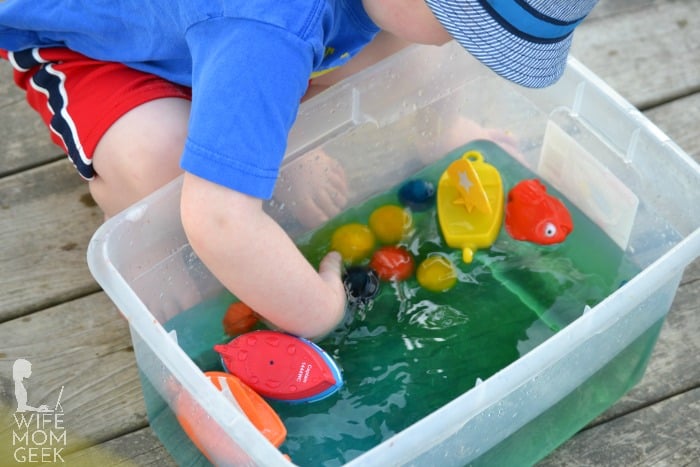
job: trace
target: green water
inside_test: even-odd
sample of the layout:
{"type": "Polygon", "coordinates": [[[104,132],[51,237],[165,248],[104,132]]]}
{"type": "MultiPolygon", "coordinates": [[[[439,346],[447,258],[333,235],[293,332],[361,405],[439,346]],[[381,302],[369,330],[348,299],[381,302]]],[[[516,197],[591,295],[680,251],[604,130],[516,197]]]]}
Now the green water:
{"type": "MultiPolygon", "coordinates": [[[[416,265],[431,252],[446,252],[459,269],[457,286],[442,294],[423,290],[414,278],[398,283],[383,283],[380,293],[370,304],[351,308],[344,324],[318,344],[338,361],[346,383],[338,393],[322,401],[301,405],[273,404],[287,426],[288,436],[281,449],[300,465],[341,465],[392,436],[474,386],[477,380],[489,378],[581,315],[586,305],[594,306],[637,272],[616,245],[582,214],[571,207],[575,230],[563,244],[547,247],[514,241],[503,230],[492,248],[478,251],[472,264],[461,263],[461,252],[444,246],[433,211],[414,213],[414,231],[401,243],[415,255],[416,265]]],[[[166,323],[166,329],[176,329],[180,345],[202,370],[221,369],[218,357],[210,348],[215,344],[229,340],[221,328],[221,318],[234,297],[226,293],[193,308],[166,323]]],[[[302,251],[316,266],[327,250],[332,231],[348,222],[366,223],[373,209],[385,204],[398,204],[395,188],[343,213],[322,227],[297,241],[302,251]]],[[[180,463],[206,462],[191,444],[182,441],[184,436],[171,414],[144,380],[144,391],[152,427],[180,463]]],[[[487,162],[500,169],[506,191],[521,179],[535,177],[497,146],[487,142],[474,142],[411,177],[436,181],[449,163],[468,149],[481,150],[487,162]]]]}
{"type": "Polygon", "coordinates": [[[565,397],[478,458],[473,460],[469,465],[478,467],[526,465],[534,463],[545,457],[562,443],[575,434],[597,416],[602,413],[634,386],[642,377],[664,321],[663,317],[651,326],[613,359],[565,397]]]}

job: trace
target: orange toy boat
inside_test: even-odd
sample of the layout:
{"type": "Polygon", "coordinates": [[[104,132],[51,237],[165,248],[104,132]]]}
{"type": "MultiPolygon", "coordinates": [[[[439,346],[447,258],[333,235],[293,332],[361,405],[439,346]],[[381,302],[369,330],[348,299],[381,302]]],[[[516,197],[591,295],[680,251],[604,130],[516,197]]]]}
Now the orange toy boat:
{"type": "MultiPolygon", "coordinates": [[[[285,426],[277,414],[264,399],[234,375],[223,372],[212,371],[203,373],[215,387],[230,401],[240,409],[251,422],[274,446],[279,447],[285,440],[287,433],[285,426]]],[[[215,460],[208,456],[212,453],[216,459],[235,459],[237,454],[232,447],[213,442],[220,436],[215,427],[202,422],[207,419],[203,409],[194,403],[189,393],[183,393],[177,400],[177,419],[184,431],[193,443],[210,461],[215,460]]]]}

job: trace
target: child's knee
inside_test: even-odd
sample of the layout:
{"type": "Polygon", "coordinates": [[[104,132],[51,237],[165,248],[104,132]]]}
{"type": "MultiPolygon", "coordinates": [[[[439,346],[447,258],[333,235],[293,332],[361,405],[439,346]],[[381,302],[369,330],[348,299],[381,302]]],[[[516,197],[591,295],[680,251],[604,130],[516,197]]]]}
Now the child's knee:
{"type": "Polygon", "coordinates": [[[186,137],[190,103],[184,99],[168,98],[148,102],[128,112],[110,127],[100,140],[93,154],[93,166],[97,177],[91,184],[93,195],[107,215],[111,215],[144,197],[175,178],[181,173],[179,162],[186,137]]]}
{"type": "Polygon", "coordinates": [[[122,116],[103,135],[94,152],[93,163],[96,173],[100,173],[118,168],[125,170],[135,170],[141,167],[159,169],[150,175],[158,176],[158,172],[169,171],[178,166],[187,133],[190,103],[184,99],[166,98],[148,102],[133,109],[122,116]]]}

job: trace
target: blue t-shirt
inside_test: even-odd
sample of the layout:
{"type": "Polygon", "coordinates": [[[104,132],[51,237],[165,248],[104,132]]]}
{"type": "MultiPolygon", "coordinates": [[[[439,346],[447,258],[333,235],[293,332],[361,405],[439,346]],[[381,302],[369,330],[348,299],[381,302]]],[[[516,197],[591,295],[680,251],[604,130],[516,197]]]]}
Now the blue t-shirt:
{"type": "Polygon", "coordinates": [[[373,38],[378,29],[365,12],[360,0],[92,0],[6,0],[0,4],[0,48],[15,51],[36,47],[64,46],[95,59],[121,62],[130,67],[155,74],[173,82],[192,87],[193,96],[188,136],[181,162],[183,169],[208,180],[260,198],[271,196],[286,146],[287,137],[312,74],[342,65],[373,38]]]}

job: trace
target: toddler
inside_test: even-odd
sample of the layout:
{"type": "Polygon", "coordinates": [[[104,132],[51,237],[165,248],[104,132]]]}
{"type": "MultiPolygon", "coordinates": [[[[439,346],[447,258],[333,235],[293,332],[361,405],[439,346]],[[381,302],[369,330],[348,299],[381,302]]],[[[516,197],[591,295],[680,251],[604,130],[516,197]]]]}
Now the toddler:
{"type": "MultiPolygon", "coordinates": [[[[345,305],[340,256],[332,251],[322,260],[317,272],[304,258],[287,235],[262,209],[262,201],[271,197],[291,127],[301,100],[409,43],[440,44],[453,39],[501,76],[527,87],[544,87],[556,81],[563,71],[574,30],[598,0],[188,0],[114,1],[6,0],[0,4],[0,55],[13,65],[16,83],[26,91],[29,104],[42,116],[54,139],[66,152],[107,217],[113,215],[184,172],[181,200],[181,219],[192,248],[222,284],[276,327],[297,335],[314,338],[331,331],[342,319],[345,305]]],[[[321,220],[336,207],[329,200],[335,187],[323,184],[304,208],[321,220]]]]}

